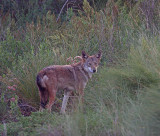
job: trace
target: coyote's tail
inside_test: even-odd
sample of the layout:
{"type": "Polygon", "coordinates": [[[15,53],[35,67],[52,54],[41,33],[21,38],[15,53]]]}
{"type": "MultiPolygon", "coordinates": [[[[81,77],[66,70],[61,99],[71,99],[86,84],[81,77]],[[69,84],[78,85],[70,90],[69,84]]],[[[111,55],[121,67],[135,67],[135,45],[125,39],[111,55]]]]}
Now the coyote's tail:
{"type": "Polygon", "coordinates": [[[40,99],[40,105],[42,108],[46,108],[45,107],[48,101],[48,93],[47,88],[42,84],[44,84],[42,80],[42,76],[38,74],[36,79],[37,85],[39,89],[40,99]]]}

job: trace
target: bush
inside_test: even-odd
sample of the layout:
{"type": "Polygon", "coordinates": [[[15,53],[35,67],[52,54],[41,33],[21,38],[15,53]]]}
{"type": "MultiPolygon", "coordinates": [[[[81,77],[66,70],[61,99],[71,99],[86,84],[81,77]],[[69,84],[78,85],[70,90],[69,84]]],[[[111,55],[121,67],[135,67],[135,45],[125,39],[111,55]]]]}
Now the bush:
{"type": "Polygon", "coordinates": [[[23,0],[21,1],[17,0],[13,1],[7,0],[2,0],[0,3],[0,7],[2,16],[6,16],[7,14],[11,14],[12,19],[14,19],[16,23],[19,27],[24,27],[27,22],[30,23],[32,22],[37,23],[37,19],[40,18],[42,20],[45,15],[46,17],[47,12],[50,11],[53,13],[57,14],[59,13],[63,3],[64,3],[63,1],[59,0],[51,0],[45,1],[37,0],[33,1],[31,0],[27,1],[23,0]]]}
{"type": "Polygon", "coordinates": [[[8,108],[6,101],[5,103],[4,94],[1,94],[0,101],[0,121],[6,120],[5,119],[6,116],[5,116],[7,112],[7,106],[8,108]]]}
{"type": "Polygon", "coordinates": [[[1,51],[0,58],[1,64],[0,68],[5,71],[7,70],[7,68],[11,69],[15,63],[17,63],[18,58],[19,56],[23,57],[24,53],[29,51],[31,48],[31,46],[29,46],[27,41],[21,42],[23,41],[18,41],[13,37],[9,31],[8,31],[6,40],[0,42],[0,53],[1,51]]]}
{"type": "MultiPolygon", "coordinates": [[[[50,126],[56,128],[59,124],[61,121],[63,117],[59,117],[55,114],[48,114],[48,112],[34,112],[36,113],[31,113],[33,114],[29,117],[20,116],[18,122],[13,122],[7,123],[7,135],[11,136],[14,135],[32,135],[32,136],[37,134],[41,134],[41,131],[45,128],[49,127],[50,124],[52,124],[52,126],[50,126]]],[[[3,129],[3,125],[0,125],[0,127],[1,133],[3,129]]]]}

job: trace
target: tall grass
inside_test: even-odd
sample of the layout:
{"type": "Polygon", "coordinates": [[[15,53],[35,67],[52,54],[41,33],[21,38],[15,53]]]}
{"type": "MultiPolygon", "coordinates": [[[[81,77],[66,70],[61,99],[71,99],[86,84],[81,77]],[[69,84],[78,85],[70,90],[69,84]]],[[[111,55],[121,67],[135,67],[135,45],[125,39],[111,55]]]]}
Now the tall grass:
{"type": "Polygon", "coordinates": [[[48,50],[44,51],[41,53],[40,53],[43,49],[40,48],[39,51],[40,51],[38,55],[35,55],[33,50],[31,54],[25,54],[25,57],[22,59],[21,57],[18,64],[15,66],[13,71],[16,78],[17,78],[18,82],[18,89],[17,93],[21,99],[27,100],[26,101],[34,106],[38,107],[39,103],[39,98],[38,89],[36,85],[36,76],[40,70],[44,68],[44,67],[49,65],[56,64],[57,62],[57,56],[52,51],[48,50]]]}
{"type": "MultiPolygon", "coordinates": [[[[102,66],[97,74],[93,76],[94,80],[89,82],[85,91],[85,101],[82,109],[77,110],[64,116],[58,115],[54,112],[52,114],[44,113],[37,113],[36,117],[39,121],[34,121],[35,126],[36,124],[35,131],[31,135],[36,133],[49,135],[50,134],[74,135],[103,135],[118,135],[129,136],[127,135],[136,136],[150,136],[159,134],[159,127],[160,123],[159,116],[159,87],[159,63],[157,58],[159,57],[159,50],[158,41],[154,39],[148,39],[143,37],[139,39],[139,47],[132,48],[127,60],[120,66],[114,68],[102,66]],[[44,120],[43,125],[38,125],[41,121],[39,120],[39,116],[43,116],[47,118],[44,120]],[[51,120],[56,116],[56,120],[52,121],[51,120]],[[54,125],[58,123],[58,126],[54,125]]],[[[29,133],[27,128],[21,131],[21,133],[29,133]]],[[[34,63],[43,63],[37,59],[34,63]]],[[[34,114],[29,118],[35,118],[34,114]]],[[[26,64],[30,67],[31,64],[26,64]]],[[[27,123],[23,125],[27,126],[27,123]]],[[[21,124],[21,120],[19,123],[21,124]]],[[[43,64],[47,65],[46,63],[43,64]]]]}

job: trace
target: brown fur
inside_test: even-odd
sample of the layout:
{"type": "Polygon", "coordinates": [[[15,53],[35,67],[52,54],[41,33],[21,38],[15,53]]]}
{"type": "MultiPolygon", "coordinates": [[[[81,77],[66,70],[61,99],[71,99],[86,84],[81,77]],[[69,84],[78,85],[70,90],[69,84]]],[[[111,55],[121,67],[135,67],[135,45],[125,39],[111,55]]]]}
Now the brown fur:
{"type": "Polygon", "coordinates": [[[56,96],[56,92],[59,90],[64,90],[64,96],[62,104],[61,112],[65,114],[65,110],[69,96],[71,92],[77,90],[81,98],[83,95],[83,91],[88,81],[92,76],[93,73],[96,72],[101,58],[101,52],[95,55],[89,56],[83,51],[82,52],[82,58],[80,62],[71,64],[72,65],[55,65],[49,66],[40,71],[37,76],[37,85],[39,89],[40,97],[41,104],[40,109],[47,108],[50,112],[56,96]]]}

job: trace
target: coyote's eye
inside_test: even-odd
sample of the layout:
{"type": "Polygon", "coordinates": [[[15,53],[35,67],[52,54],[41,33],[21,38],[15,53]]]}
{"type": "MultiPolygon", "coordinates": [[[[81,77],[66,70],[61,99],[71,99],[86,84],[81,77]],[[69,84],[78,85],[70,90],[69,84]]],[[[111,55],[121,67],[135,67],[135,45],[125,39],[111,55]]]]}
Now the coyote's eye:
{"type": "Polygon", "coordinates": [[[95,65],[97,65],[97,62],[94,62],[95,65]]]}
{"type": "Polygon", "coordinates": [[[89,66],[91,66],[91,63],[88,63],[89,66]]]}

